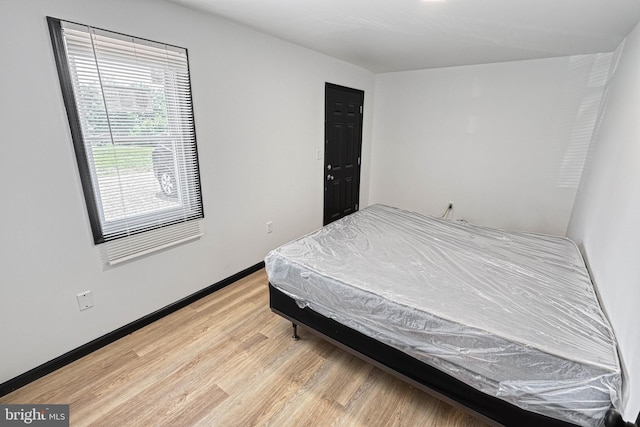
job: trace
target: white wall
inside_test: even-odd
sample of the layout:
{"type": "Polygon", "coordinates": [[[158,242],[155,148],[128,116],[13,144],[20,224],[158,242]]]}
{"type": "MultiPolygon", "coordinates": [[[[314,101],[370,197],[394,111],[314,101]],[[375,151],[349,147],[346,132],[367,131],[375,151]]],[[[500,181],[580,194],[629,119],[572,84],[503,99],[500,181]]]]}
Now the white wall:
{"type": "Polygon", "coordinates": [[[628,367],[630,392],[625,414],[628,420],[635,420],[640,410],[640,71],[640,27],[636,27],[621,47],[620,59],[608,86],[600,122],[579,189],[567,234],[579,244],[588,263],[617,336],[624,361],[628,367]]]}
{"type": "Polygon", "coordinates": [[[1,0],[0,5],[0,126],[3,132],[0,159],[1,204],[0,263],[0,383],[261,261],[268,250],[322,225],[323,164],[314,158],[316,149],[323,149],[325,81],[365,90],[362,204],[367,204],[374,77],[370,72],[249,30],[232,23],[157,0],[1,0]],[[185,47],[189,54],[207,234],[199,240],[105,270],[92,240],[46,23],[46,15],[185,47]],[[74,296],[84,290],[93,290],[95,307],[80,313],[74,296]],[[273,221],[273,233],[266,235],[265,222],[273,221]]]}
{"type": "Polygon", "coordinates": [[[485,225],[564,235],[567,226],[612,55],[604,54],[381,74],[376,76],[372,168],[370,203],[384,203],[433,215],[441,215],[451,200],[454,204],[454,217],[485,225]]]}

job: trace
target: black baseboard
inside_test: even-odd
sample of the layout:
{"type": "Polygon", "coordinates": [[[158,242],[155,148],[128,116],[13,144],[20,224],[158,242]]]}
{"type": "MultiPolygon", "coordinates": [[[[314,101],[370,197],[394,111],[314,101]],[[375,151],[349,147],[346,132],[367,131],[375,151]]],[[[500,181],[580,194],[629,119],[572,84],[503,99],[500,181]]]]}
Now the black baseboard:
{"type": "Polygon", "coordinates": [[[70,363],[146,326],[182,308],[265,267],[263,261],[240,272],[156,311],[94,340],[20,375],[12,379],[0,384],[0,397],[5,395],[56,370],[70,363]]]}

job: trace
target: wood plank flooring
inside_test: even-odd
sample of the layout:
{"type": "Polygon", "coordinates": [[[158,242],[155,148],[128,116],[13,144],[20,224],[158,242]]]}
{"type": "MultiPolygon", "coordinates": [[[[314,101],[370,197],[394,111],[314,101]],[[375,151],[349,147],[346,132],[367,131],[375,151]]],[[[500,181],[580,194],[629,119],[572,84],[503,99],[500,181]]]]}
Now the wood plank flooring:
{"type": "Polygon", "coordinates": [[[485,424],[337,348],[301,328],[299,341],[292,340],[290,323],[269,311],[267,279],[263,269],[249,276],[32,383],[1,398],[0,403],[69,403],[71,426],[396,426],[481,427],[485,424]]]}

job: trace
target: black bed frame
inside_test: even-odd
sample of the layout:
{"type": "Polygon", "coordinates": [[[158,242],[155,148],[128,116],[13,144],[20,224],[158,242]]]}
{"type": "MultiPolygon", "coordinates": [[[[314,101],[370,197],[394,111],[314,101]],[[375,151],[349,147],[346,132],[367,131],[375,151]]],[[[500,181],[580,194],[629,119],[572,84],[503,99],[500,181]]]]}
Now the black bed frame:
{"type": "MultiPolygon", "coordinates": [[[[576,427],[576,425],[524,410],[505,401],[483,393],[445,373],[418,360],[398,350],[323,316],[308,308],[301,309],[293,299],[269,285],[270,299],[270,307],[273,312],[293,322],[293,338],[298,339],[297,326],[301,325],[313,333],[424,391],[448,403],[461,408],[490,424],[495,426],[534,427],[576,427]]],[[[640,427],[640,413],[636,423],[625,423],[617,411],[611,410],[606,414],[605,427],[640,427]]]]}

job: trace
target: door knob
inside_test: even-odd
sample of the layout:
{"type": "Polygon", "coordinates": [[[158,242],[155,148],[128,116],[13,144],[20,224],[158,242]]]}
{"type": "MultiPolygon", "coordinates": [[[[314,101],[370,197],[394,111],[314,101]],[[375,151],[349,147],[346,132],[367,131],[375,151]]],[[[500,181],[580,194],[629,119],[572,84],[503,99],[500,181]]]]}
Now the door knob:
{"type": "Polygon", "coordinates": [[[330,175],[327,175],[327,180],[334,180],[334,176],[330,175]]]}
{"type": "Polygon", "coordinates": [[[330,171],[332,167],[329,163],[327,166],[328,171],[329,169],[330,171]]]}

